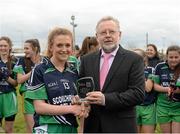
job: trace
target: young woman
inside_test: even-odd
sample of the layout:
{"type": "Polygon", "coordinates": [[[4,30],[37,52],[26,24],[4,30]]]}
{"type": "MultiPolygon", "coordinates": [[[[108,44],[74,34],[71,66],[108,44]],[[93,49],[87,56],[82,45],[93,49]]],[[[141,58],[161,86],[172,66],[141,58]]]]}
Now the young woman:
{"type": "Polygon", "coordinates": [[[74,47],[73,56],[76,56],[74,57],[78,58],[80,49],[78,45],[75,45],[74,47]]]}
{"type": "Polygon", "coordinates": [[[17,107],[17,99],[15,89],[16,85],[17,87],[16,75],[13,71],[13,68],[15,64],[17,59],[13,56],[11,56],[12,44],[12,43],[9,37],[0,37],[0,123],[4,117],[5,119],[5,132],[8,133],[13,133],[13,126],[15,118],[15,114],[16,115],[18,110],[17,107]]]}
{"type": "Polygon", "coordinates": [[[96,37],[90,37],[89,36],[85,37],[85,39],[83,41],[82,46],[80,50],[79,55],[80,57],[86,54],[91,53],[97,50],[98,50],[99,46],[98,41],[97,43],[96,37]]]}
{"type": "Polygon", "coordinates": [[[68,58],[72,53],[72,34],[69,30],[62,28],[55,28],[49,33],[48,40],[48,50],[47,52],[49,59],[47,58],[46,62],[44,62],[36,67],[33,71],[31,76],[31,80],[29,85],[31,90],[28,90],[28,98],[33,100],[34,105],[36,114],[35,117],[35,125],[33,129],[34,133],[40,133],[38,132],[47,133],[77,133],[77,127],[78,125],[76,120],[76,116],[82,116],[87,112],[79,105],[72,105],[72,101],[76,92],[75,84],[78,77],[77,71],[73,71],[69,69],[67,62],[68,58]]]}
{"type": "Polygon", "coordinates": [[[174,79],[176,69],[180,63],[180,47],[178,46],[171,46],[167,48],[166,57],[167,57],[167,61],[158,64],[155,69],[155,75],[154,79],[155,83],[154,85],[154,89],[158,91],[157,108],[157,120],[160,125],[163,134],[164,133],[180,133],[180,102],[175,102],[168,98],[168,92],[171,88],[170,82],[174,79]]]}
{"type": "Polygon", "coordinates": [[[155,101],[155,97],[153,89],[152,91],[153,86],[153,82],[152,78],[154,69],[153,67],[149,67],[148,64],[147,58],[144,51],[141,49],[135,49],[134,52],[135,52],[144,58],[145,68],[144,67],[145,81],[145,97],[144,102],[136,107],[137,115],[138,132],[141,133],[154,133],[156,122],[156,116],[155,101]]]}
{"type": "Polygon", "coordinates": [[[159,62],[161,62],[161,58],[160,60],[158,52],[156,45],[152,44],[149,44],[147,45],[146,54],[149,66],[152,67],[156,68],[155,67],[159,62]]]}
{"type": "Polygon", "coordinates": [[[40,45],[38,40],[36,39],[28,39],[30,40],[26,40],[24,46],[24,50],[25,56],[19,59],[14,69],[14,70],[17,74],[17,80],[20,85],[20,90],[19,88],[20,93],[23,97],[23,105],[24,110],[23,111],[25,119],[25,120],[27,127],[27,132],[30,133],[32,132],[32,129],[34,124],[33,115],[35,111],[34,112],[34,108],[32,102],[29,101],[25,99],[24,98],[26,95],[27,88],[26,86],[27,82],[30,77],[31,71],[33,67],[37,64],[39,64],[42,59],[42,58],[40,55],[40,45]]]}

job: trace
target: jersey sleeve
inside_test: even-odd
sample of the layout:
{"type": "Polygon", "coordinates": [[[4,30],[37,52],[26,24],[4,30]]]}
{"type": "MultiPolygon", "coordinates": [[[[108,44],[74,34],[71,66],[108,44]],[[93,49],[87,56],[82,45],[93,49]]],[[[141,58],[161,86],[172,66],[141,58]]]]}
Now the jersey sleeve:
{"type": "Polygon", "coordinates": [[[176,85],[178,87],[180,87],[180,76],[177,80],[176,85]]]}
{"type": "Polygon", "coordinates": [[[47,100],[47,94],[44,82],[43,75],[43,70],[41,65],[39,65],[35,67],[32,71],[31,76],[29,80],[27,85],[27,89],[28,89],[26,94],[25,97],[26,98],[27,98],[35,100],[47,100]]]}
{"type": "Polygon", "coordinates": [[[155,68],[153,76],[153,81],[158,84],[160,84],[160,65],[158,64],[155,68]]]}

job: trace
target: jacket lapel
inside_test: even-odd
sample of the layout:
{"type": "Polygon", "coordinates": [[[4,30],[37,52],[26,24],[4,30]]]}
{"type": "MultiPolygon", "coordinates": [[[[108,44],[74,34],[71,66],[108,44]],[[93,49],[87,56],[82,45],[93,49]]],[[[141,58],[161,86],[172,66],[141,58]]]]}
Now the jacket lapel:
{"type": "Polygon", "coordinates": [[[100,69],[99,71],[100,65],[100,56],[101,52],[99,50],[98,52],[94,54],[94,60],[93,58],[94,62],[94,65],[90,65],[92,66],[94,71],[93,70],[94,74],[93,73],[94,77],[94,80],[95,84],[98,84],[94,87],[98,88],[95,90],[99,90],[100,89],[99,80],[99,73],[100,69]]]}
{"type": "Polygon", "coordinates": [[[123,60],[125,55],[124,50],[120,45],[119,48],[116,54],[116,56],[115,56],[112,64],[109,71],[104,84],[102,91],[106,90],[107,85],[109,84],[113,76],[117,69],[119,69],[121,64],[123,60]]]}

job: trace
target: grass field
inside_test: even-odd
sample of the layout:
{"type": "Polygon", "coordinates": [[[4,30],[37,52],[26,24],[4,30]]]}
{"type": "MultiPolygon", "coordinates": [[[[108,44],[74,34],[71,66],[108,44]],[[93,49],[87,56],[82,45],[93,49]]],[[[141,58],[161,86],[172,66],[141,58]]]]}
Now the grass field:
{"type": "Polygon", "coordinates": [[[16,119],[14,125],[14,132],[17,133],[25,133],[26,131],[26,127],[24,119],[24,116],[22,110],[22,98],[20,94],[18,92],[17,98],[18,96],[18,114],[16,115],[16,119]]]}

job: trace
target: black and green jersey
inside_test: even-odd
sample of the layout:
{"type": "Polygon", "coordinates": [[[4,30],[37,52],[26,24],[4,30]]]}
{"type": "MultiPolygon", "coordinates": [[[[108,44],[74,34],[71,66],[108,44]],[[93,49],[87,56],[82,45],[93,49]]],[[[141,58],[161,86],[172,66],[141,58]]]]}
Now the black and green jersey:
{"type": "MultiPolygon", "coordinates": [[[[155,74],[153,79],[155,83],[156,83],[164,87],[170,87],[170,82],[174,77],[174,71],[170,69],[167,63],[165,62],[164,62],[157,64],[157,65],[155,69],[155,74]]],[[[167,93],[158,93],[158,97],[157,104],[158,105],[171,108],[176,108],[180,106],[179,103],[180,102],[176,102],[170,101],[170,100],[167,93]]]]}
{"type": "MultiPolygon", "coordinates": [[[[16,64],[13,70],[15,72],[18,74],[19,72],[19,74],[23,74],[23,75],[28,73],[26,64],[25,63],[26,60],[25,57],[22,57],[21,59],[20,57],[16,64]]],[[[25,85],[27,84],[27,81],[25,82],[24,83],[20,85],[19,91],[21,94],[27,90],[27,89],[25,85]]],[[[30,64],[30,68],[33,68],[35,64],[32,62],[30,64]]]]}
{"type": "MultiPolygon", "coordinates": [[[[151,92],[145,92],[145,98],[142,104],[140,105],[149,105],[155,102],[157,94],[154,90],[151,90],[151,92]]],[[[153,80],[153,78],[154,68],[152,67],[146,66],[144,70],[145,80],[149,79],[152,80],[153,80]]]]}
{"type": "MultiPolygon", "coordinates": [[[[0,76],[0,94],[11,92],[11,91],[15,91],[15,87],[9,83],[3,78],[0,76]]],[[[4,63],[0,58],[0,71],[3,71],[3,69],[7,69],[10,74],[9,74],[11,78],[16,79],[16,72],[13,71],[13,69],[16,63],[17,59],[18,58],[14,57],[13,58],[11,61],[11,69],[10,71],[7,67],[7,63],[4,63]]]]}
{"type": "MultiPolygon", "coordinates": [[[[63,72],[58,71],[50,61],[48,58],[46,61],[39,65],[34,68],[32,72],[26,96],[26,98],[34,100],[44,100],[48,103],[54,105],[71,105],[71,101],[73,96],[77,94],[76,89],[75,83],[78,78],[78,75],[76,71],[72,71],[67,65],[63,72]]],[[[36,122],[35,126],[41,125],[44,124],[62,124],[69,125],[75,127],[77,127],[76,117],[72,114],[60,115],[53,115],[55,116],[49,115],[38,115],[36,114],[35,122],[36,122]]]]}

